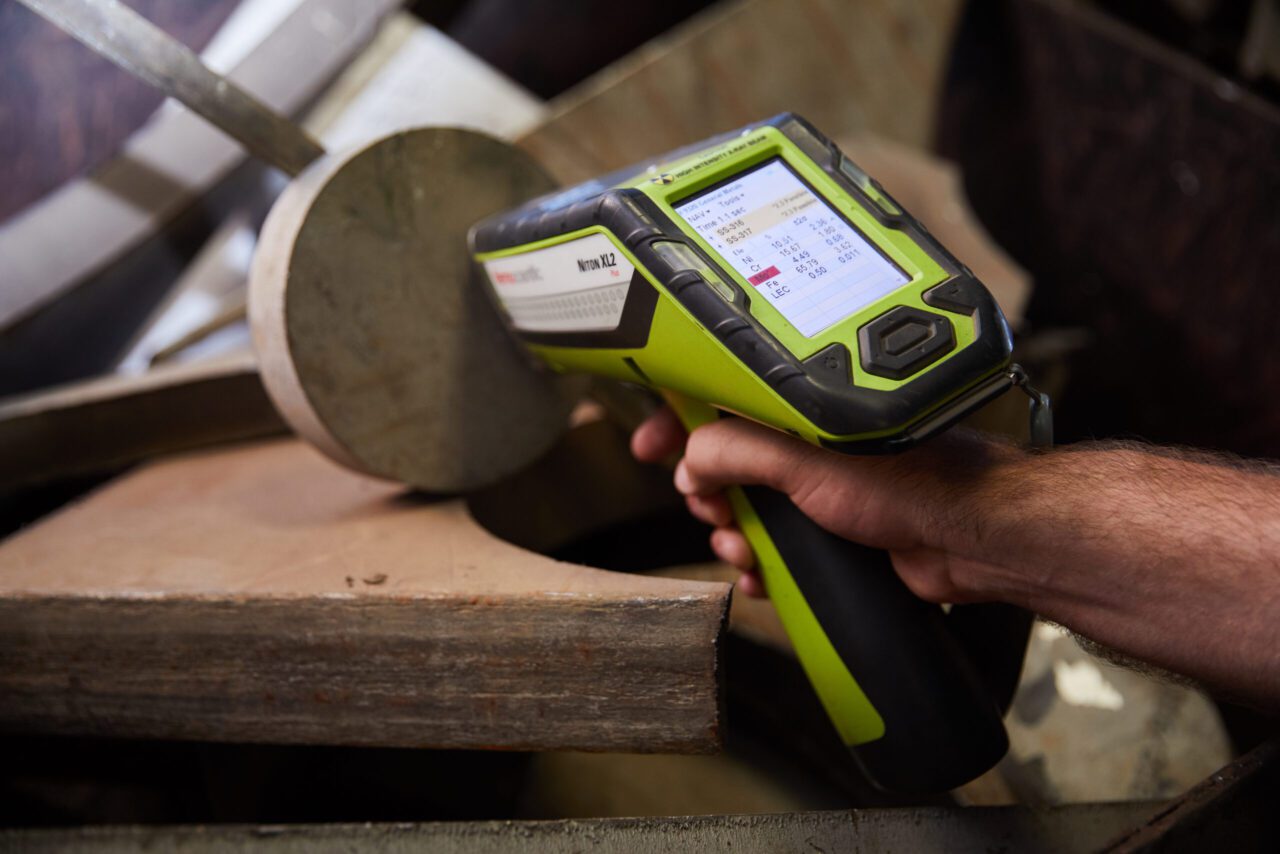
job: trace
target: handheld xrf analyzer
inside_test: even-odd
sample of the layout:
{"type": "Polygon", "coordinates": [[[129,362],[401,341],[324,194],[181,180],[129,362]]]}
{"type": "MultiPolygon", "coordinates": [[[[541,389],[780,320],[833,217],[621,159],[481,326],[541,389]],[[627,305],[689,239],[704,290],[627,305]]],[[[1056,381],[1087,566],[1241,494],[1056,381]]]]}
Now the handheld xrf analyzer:
{"type": "MultiPolygon", "coordinates": [[[[880,453],[906,448],[940,431],[1025,378],[1011,360],[1011,333],[999,308],[984,286],[881,188],[802,118],[785,114],[549,196],[481,222],[471,231],[471,250],[496,303],[517,338],[552,368],[638,382],[663,392],[690,429],[728,412],[756,420],[837,452],[880,453]]],[[[914,597],[894,574],[887,554],[842,540],[817,526],[777,492],[752,486],[729,491],[735,517],[756,553],[764,581],[813,686],[840,735],[875,781],[890,789],[941,789],[956,786],[993,766],[1008,747],[1000,711],[978,663],[951,630],[942,610],[914,597]]],[[[1033,429],[1048,430],[1046,400],[1033,394],[1033,429]]]]}

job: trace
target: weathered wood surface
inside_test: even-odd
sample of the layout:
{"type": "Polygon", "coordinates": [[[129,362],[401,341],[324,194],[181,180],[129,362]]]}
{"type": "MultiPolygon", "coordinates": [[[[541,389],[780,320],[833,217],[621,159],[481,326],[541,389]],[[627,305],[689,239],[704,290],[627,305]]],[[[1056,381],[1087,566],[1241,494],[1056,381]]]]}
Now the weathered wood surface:
{"type": "Polygon", "coordinates": [[[939,851],[980,854],[992,851],[1034,851],[1052,854],[1096,851],[1113,836],[1148,819],[1159,807],[1153,804],[1115,803],[1040,809],[1026,807],[960,808],[927,807],[754,815],[721,815],[655,818],[589,819],[538,822],[512,821],[378,824],[169,827],[97,827],[69,829],[0,831],[0,846],[24,851],[97,852],[169,851],[218,854],[253,851],[287,854],[318,851],[439,852],[443,854],[487,854],[517,849],[537,854],[590,851],[608,854],[639,852],[731,851],[741,854],[773,854],[784,851],[939,851]]]}
{"type": "Polygon", "coordinates": [[[956,0],[930,0],[908,4],[877,0],[758,0],[717,6],[626,57],[551,103],[552,117],[520,142],[564,182],[576,182],[786,110],[800,113],[833,137],[864,130],[922,149],[931,145],[937,99],[941,91],[952,34],[962,4],[956,0]]]}
{"type": "Polygon", "coordinates": [[[0,492],[70,476],[108,472],[152,457],[215,444],[279,434],[287,429],[266,395],[253,356],[246,352],[205,361],[157,368],[141,376],[111,376],[0,401],[0,492]]]}
{"type": "Polygon", "coordinates": [[[1280,106],[1238,90],[1216,74],[1097,14],[1060,1],[1019,3],[1016,20],[1026,51],[1025,78],[1033,100],[1029,108],[1039,151],[1038,191],[1053,221],[1053,245],[1063,262],[1064,278],[1092,276],[1107,287],[1055,289],[1055,298],[1089,321],[1104,343],[1089,369],[1087,396],[1092,403],[1133,415],[1127,430],[1168,441],[1227,444],[1239,453],[1280,456],[1280,350],[1274,339],[1274,319],[1280,315],[1280,289],[1275,288],[1280,248],[1280,106]],[[1226,406],[1187,406],[1190,379],[1226,406]],[[1143,383],[1107,381],[1115,365],[1125,365],[1123,377],[1142,376],[1143,383]]]}
{"type": "Polygon", "coordinates": [[[460,500],[433,500],[332,466],[299,441],[285,440],[170,460],[142,468],[0,545],[0,726],[17,730],[186,739],[397,746],[698,752],[716,749],[719,737],[716,646],[728,606],[728,585],[624,575],[553,561],[504,542],[479,527],[460,500]]]}

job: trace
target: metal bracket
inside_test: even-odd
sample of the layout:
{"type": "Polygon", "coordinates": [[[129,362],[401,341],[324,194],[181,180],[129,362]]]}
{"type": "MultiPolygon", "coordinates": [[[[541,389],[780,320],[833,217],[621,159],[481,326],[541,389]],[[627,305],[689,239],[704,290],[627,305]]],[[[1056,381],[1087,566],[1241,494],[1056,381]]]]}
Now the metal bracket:
{"type": "Polygon", "coordinates": [[[1053,447],[1054,443],[1053,421],[1051,401],[1049,395],[1034,388],[1030,383],[1028,373],[1019,365],[1013,364],[1007,374],[1012,384],[1020,389],[1030,398],[1029,407],[1029,430],[1031,447],[1036,450],[1047,450],[1053,447]]]}

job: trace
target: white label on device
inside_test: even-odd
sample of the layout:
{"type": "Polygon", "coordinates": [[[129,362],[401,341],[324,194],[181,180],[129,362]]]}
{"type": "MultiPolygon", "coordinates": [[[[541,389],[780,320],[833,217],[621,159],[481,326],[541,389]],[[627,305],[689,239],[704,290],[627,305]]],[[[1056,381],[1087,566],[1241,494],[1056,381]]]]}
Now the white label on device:
{"type": "Polygon", "coordinates": [[[487,261],[483,265],[502,306],[517,329],[534,332],[580,332],[613,330],[618,327],[635,267],[607,236],[597,233],[542,249],[487,261]]]}
{"type": "Polygon", "coordinates": [[[720,255],[803,335],[813,336],[909,282],[908,278],[833,209],[804,184],[781,160],[775,160],[675,206],[677,211],[720,255]]]}

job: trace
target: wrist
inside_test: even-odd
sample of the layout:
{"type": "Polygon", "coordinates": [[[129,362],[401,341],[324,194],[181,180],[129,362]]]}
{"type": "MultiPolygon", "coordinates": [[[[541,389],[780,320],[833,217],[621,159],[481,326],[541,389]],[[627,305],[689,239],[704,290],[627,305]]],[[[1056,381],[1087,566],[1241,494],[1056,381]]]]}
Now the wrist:
{"type": "Polygon", "coordinates": [[[1027,571],[1028,560],[1035,561],[1037,549],[1048,540],[1036,533],[1045,524],[1055,525],[1048,517],[1057,511],[1051,493],[1038,477],[1051,454],[1034,454],[999,438],[983,437],[981,444],[974,443],[963,449],[962,466],[946,477],[951,482],[937,491],[943,505],[936,514],[943,519],[939,546],[948,555],[953,583],[966,600],[978,601],[1003,601],[1029,608],[1029,603],[1043,594],[1048,577],[1027,571]]]}

